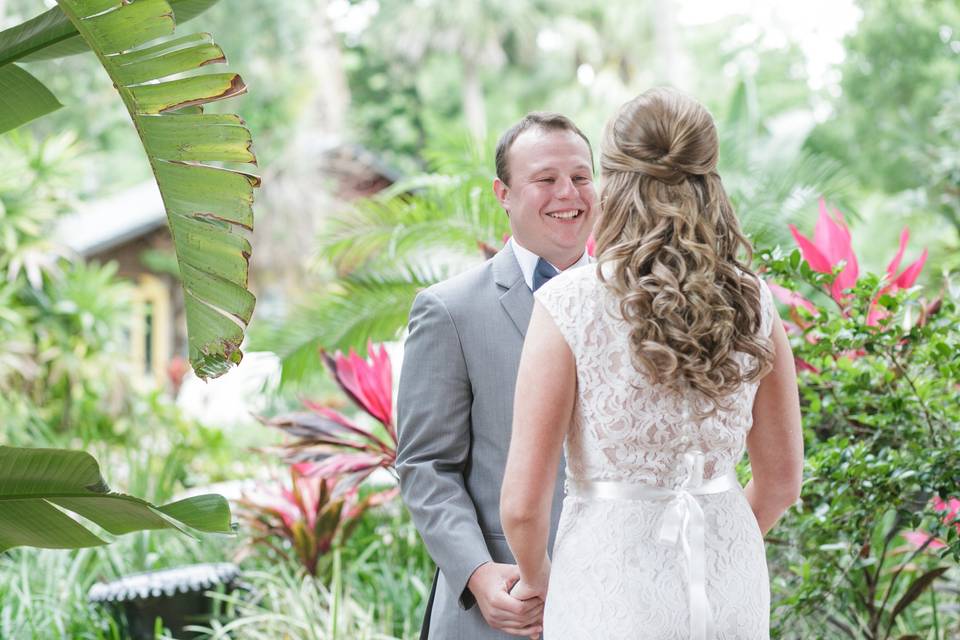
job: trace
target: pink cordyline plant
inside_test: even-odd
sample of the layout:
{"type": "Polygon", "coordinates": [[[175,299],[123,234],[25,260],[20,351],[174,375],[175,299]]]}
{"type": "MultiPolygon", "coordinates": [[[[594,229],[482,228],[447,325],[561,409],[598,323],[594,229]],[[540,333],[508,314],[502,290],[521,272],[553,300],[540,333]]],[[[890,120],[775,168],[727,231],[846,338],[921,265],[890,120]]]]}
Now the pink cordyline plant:
{"type": "MultiPolygon", "coordinates": [[[[943,523],[954,526],[958,533],[960,533],[960,499],[953,497],[945,500],[936,495],[932,502],[934,509],[940,516],[943,523]]],[[[917,548],[925,547],[931,550],[937,550],[945,548],[948,544],[924,531],[910,531],[902,534],[906,541],[917,548]]]]}
{"type": "Polygon", "coordinates": [[[247,552],[258,545],[264,545],[285,556],[293,555],[309,574],[316,576],[320,557],[329,552],[333,545],[344,542],[352,532],[367,509],[386,503],[397,495],[397,488],[371,494],[360,501],[357,486],[341,487],[337,478],[318,476],[316,466],[309,463],[298,463],[290,467],[291,481],[289,487],[282,484],[260,486],[252,492],[246,492],[238,502],[240,513],[253,533],[247,552]]]}
{"type": "MultiPolygon", "coordinates": [[[[822,197],[819,201],[819,216],[811,239],[800,233],[794,225],[788,225],[804,260],[814,271],[831,274],[836,266],[843,265],[828,292],[840,308],[842,314],[847,315],[850,295],[846,290],[855,287],[859,277],[859,264],[852,246],[851,235],[842,215],[836,208],[829,212],[826,201],[822,197]]],[[[924,248],[921,256],[902,271],[897,273],[909,239],[909,230],[906,226],[901,233],[898,251],[887,266],[884,285],[872,300],[867,317],[867,324],[874,327],[890,312],[878,305],[879,298],[885,294],[913,286],[925,263],[928,253],[924,248]]],[[[770,281],[769,288],[775,297],[790,308],[793,322],[783,322],[787,332],[801,334],[808,324],[797,312],[802,307],[813,315],[818,315],[817,306],[801,295],[770,281]]],[[[798,370],[818,371],[816,367],[799,358],[795,358],[798,370]]],[[[841,354],[853,358],[864,355],[862,351],[854,351],[841,354]]],[[[807,333],[806,340],[816,342],[815,336],[807,333]]]]}
{"type": "Polygon", "coordinates": [[[312,462],[310,475],[342,478],[347,486],[358,485],[379,467],[394,472],[397,444],[397,436],[393,412],[392,366],[384,345],[376,349],[371,342],[368,346],[368,358],[362,358],[351,349],[347,356],[339,352],[332,356],[323,352],[322,358],[339,386],[355,405],[375,420],[383,429],[361,425],[333,409],[312,401],[304,401],[306,411],[283,415],[264,421],[266,425],[277,428],[294,437],[293,441],[280,447],[286,459],[292,462],[312,462]]]}
{"type": "MultiPolygon", "coordinates": [[[[840,307],[843,313],[847,313],[847,302],[850,296],[845,290],[854,287],[859,277],[859,264],[851,243],[851,236],[841,213],[835,208],[829,213],[825,200],[821,198],[819,202],[819,216],[815,226],[812,240],[800,233],[793,224],[788,226],[800,249],[802,257],[815,272],[829,273],[841,263],[845,263],[831,287],[829,292],[832,298],[840,307]]],[[[925,248],[920,257],[898,274],[898,270],[909,239],[909,229],[904,227],[900,239],[898,251],[887,266],[884,286],[872,300],[866,323],[873,326],[889,313],[876,303],[882,295],[913,286],[927,259],[928,252],[925,248]]],[[[802,306],[815,313],[815,306],[800,295],[773,284],[771,291],[783,302],[793,308],[802,306]]]]}

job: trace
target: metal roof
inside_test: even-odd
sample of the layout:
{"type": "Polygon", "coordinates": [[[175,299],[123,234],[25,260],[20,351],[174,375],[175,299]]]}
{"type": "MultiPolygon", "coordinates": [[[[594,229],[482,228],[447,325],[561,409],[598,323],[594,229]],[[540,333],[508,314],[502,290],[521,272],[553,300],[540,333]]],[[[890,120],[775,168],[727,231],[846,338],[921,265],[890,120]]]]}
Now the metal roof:
{"type": "Polygon", "coordinates": [[[146,234],[166,224],[166,213],[155,181],[150,180],[103,199],[83,203],[73,212],[61,218],[55,228],[54,237],[57,242],[68,247],[84,257],[89,257],[146,234]]]}

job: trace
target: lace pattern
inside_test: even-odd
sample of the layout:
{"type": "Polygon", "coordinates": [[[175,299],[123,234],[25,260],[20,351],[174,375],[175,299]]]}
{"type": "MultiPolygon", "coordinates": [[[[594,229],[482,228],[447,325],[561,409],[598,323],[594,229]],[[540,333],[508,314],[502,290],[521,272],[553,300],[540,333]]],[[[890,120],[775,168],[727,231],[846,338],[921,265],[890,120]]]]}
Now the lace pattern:
{"type": "MultiPolygon", "coordinates": [[[[654,383],[633,368],[627,344],[628,327],[618,314],[617,302],[596,275],[596,264],[562,272],[536,292],[535,297],[551,316],[575,355],[578,386],[573,422],[565,443],[567,478],[578,480],[620,481],[672,488],[683,486],[688,470],[680,461],[686,452],[704,452],[704,480],[720,477],[734,467],[744,453],[746,437],[752,424],[752,406],[759,383],[744,383],[730,399],[731,408],[695,424],[690,406],[698,400],[654,383]]],[[[662,640],[688,638],[690,633],[685,562],[679,548],[658,543],[656,531],[664,505],[656,501],[590,500],[569,496],[565,500],[553,555],[553,567],[545,612],[545,637],[551,640],[642,638],[662,640]]],[[[707,518],[707,593],[713,615],[716,639],[768,638],[769,585],[762,536],[741,489],[697,498],[707,518]]],[[[762,333],[769,334],[776,313],[768,287],[761,281],[762,333]]],[[[744,369],[750,365],[747,354],[737,354],[744,369]]]]}

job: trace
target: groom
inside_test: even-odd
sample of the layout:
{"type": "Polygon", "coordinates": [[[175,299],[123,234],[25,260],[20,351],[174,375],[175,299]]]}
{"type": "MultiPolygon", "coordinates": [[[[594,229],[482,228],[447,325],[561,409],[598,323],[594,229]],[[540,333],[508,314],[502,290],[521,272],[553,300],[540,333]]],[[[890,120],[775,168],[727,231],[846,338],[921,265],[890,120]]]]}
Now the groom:
{"type": "MultiPolygon", "coordinates": [[[[499,517],[499,498],[511,432],[513,399],[520,355],[534,300],[532,291],[561,270],[590,262],[584,246],[593,225],[596,198],[591,147],[583,133],[562,114],[531,113],[504,133],[497,145],[494,193],[508,216],[513,237],[495,257],[464,273],[420,292],[412,307],[399,386],[398,405],[399,443],[397,461],[402,496],[438,569],[420,638],[486,640],[536,635],[542,623],[542,600],[520,601],[508,593],[520,576],[503,534],[499,517]]],[[[563,494],[561,470],[554,492],[550,543],[552,547],[563,494]]]]}

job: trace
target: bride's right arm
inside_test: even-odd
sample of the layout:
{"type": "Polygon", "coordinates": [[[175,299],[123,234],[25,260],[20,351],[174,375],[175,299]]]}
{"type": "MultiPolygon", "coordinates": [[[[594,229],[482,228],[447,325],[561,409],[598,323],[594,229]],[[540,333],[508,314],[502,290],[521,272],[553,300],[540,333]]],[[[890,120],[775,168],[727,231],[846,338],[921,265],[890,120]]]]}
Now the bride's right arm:
{"type": "Polygon", "coordinates": [[[796,502],[800,494],[803,464],[803,438],[794,358],[785,331],[778,317],[774,319],[771,335],[775,350],[774,369],[763,378],[758,388],[753,408],[753,425],[747,439],[747,446],[753,477],[744,489],[761,531],[765,535],[788,508],[796,502]]]}

